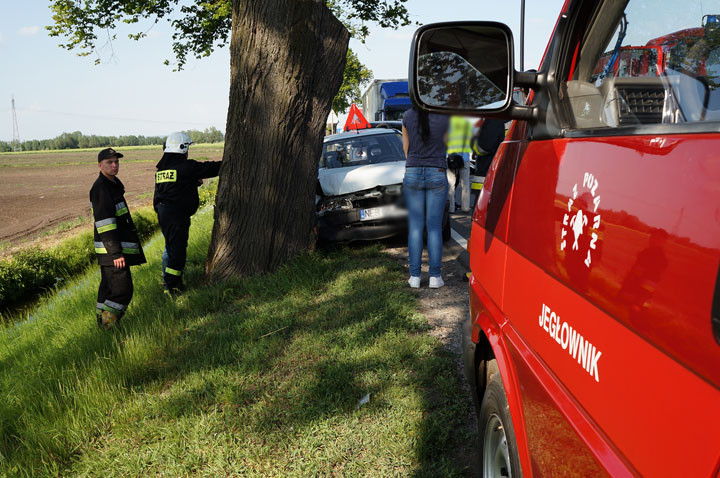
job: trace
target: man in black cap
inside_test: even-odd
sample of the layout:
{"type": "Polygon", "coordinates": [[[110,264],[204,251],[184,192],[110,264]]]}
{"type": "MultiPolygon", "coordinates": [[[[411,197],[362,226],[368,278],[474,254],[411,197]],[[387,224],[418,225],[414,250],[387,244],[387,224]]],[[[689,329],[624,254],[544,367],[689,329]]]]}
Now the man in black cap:
{"type": "Polygon", "coordinates": [[[146,262],[139,238],[124,197],[124,186],[117,176],[119,168],[119,159],[124,156],[111,148],[105,148],[98,155],[98,163],[100,174],[90,190],[90,199],[94,221],[94,245],[101,271],[101,281],[99,286],[97,304],[97,321],[100,328],[109,329],[120,319],[127,309],[133,294],[133,287],[130,266],[142,264],[146,262]]]}

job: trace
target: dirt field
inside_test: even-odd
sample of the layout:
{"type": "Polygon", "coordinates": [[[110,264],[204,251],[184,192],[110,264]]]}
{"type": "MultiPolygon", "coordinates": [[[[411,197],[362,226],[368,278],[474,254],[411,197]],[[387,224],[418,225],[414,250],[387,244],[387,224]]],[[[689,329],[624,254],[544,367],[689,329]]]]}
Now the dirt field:
{"type": "MultiPolygon", "coordinates": [[[[70,221],[85,217],[84,227],[90,227],[89,190],[98,174],[97,161],[97,150],[87,151],[12,153],[0,153],[0,254],[32,241],[41,242],[52,242],[56,232],[70,221]]],[[[130,208],[151,204],[154,185],[155,165],[162,155],[160,146],[151,146],[144,148],[116,148],[125,155],[120,162],[119,176],[126,188],[125,196],[130,208]]],[[[190,157],[196,159],[222,160],[222,144],[191,146],[190,157]]]]}

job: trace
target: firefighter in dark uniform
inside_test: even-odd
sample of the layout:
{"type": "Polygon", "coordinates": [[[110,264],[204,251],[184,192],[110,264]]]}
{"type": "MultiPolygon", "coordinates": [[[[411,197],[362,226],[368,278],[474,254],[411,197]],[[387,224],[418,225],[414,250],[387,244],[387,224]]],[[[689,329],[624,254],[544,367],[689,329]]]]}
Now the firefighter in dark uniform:
{"type": "Polygon", "coordinates": [[[202,183],[202,179],[218,176],[222,161],[212,161],[198,162],[188,158],[189,145],[193,143],[187,133],[178,132],[170,134],[165,142],[163,156],[157,166],[154,200],[154,206],[165,242],[162,265],[164,291],[172,295],[184,289],[182,276],[186,261],[186,254],[191,216],[196,212],[199,206],[198,188],[202,183]]]}
{"type": "Polygon", "coordinates": [[[496,152],[505,137],[505,124],[503,120],[492,118],[485,119],[483,118],[476,123],[477,130],[471,140],[471,144],[476,161],[474,175],[485,177],[496,152]]]}
{"type": "Polygon", "coordinates": [[[90,190],[91,207],[94,218],[94,245],[101,271],[101,281],[99,286],[97,302],[97,320],[100,328],[110,329],[125,313],[133,295],[133,287],[130,266],[139,265],[146,262],[139,238],[124,197],[125,187],[117,176],[119,168],[119,159],[124,156],[111,148],[106,148],[98,153],[98,163],[100,174],[90,190]]]}

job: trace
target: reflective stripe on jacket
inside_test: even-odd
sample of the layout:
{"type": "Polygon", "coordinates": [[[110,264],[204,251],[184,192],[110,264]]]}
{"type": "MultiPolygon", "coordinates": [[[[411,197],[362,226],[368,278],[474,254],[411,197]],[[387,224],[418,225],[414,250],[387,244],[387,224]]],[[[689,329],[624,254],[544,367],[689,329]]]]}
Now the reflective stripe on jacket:
{"type": "Polygon", "coordinates": [[[138,265],[146,262],[139,238],[124,197],[124,186],[118,178],[113,182],[101,173],[90,190],[91,209],[94,219],[94,246],[99,265],[113,265],[113,261],[121,257],[125,258],[126,265],[138,265]]]}
{"type": "Polygon", "coordinates": [[[196,212],[199,206],[198,188],[202,179],[218,176],[222,161],[197,161],[190,159],[186,159],[185,155],[177,153],[165,153],[160,161],[156,166],[155,187],[153,202],[156,212],[159,204],[165,204],[175,214],[189,218],[196,212]]]}

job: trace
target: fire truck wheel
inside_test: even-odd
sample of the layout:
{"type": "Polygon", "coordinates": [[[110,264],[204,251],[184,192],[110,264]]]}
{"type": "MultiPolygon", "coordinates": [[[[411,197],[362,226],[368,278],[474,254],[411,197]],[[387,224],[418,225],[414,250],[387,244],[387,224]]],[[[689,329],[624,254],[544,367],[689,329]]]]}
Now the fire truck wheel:
{"type": "Polygon", "coordinates": [[[499,372],[495,373],[489,380],[484,395],[480,411],[479,421],[481,444],[481,453],[483,472],[483,477],[516,477],[521,476],[521,471],[516,441],[506,396],[499,372]]]}

